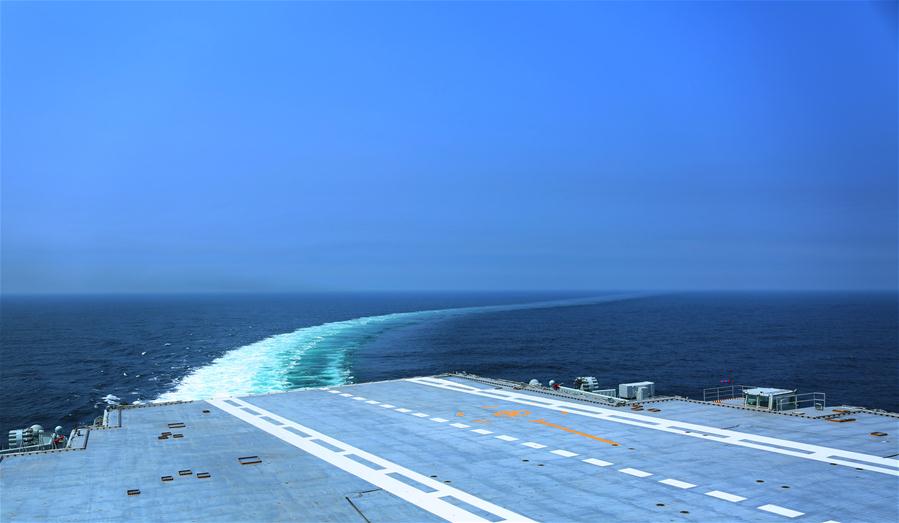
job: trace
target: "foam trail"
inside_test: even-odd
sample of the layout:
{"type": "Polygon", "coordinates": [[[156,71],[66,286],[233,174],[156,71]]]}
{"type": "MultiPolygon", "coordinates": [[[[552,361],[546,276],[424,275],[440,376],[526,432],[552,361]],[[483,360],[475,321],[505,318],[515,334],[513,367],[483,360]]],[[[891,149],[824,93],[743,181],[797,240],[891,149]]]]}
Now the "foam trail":
{"type": "Polygon", "coordinates": [[[203,399],[275,392],[301,388],[344,384],[351,378],[347,357],[350,352],[387,330],[432,320],[468,314],[584,305],[642,297],[647,294],[619,294],[591,298],[558,300],[519,304],[471,307],[388,314],[327,323],[273,336],[230,351],[205,366],[196,369],[180,380],[174,389],[159,396],[154,402],[203,399]]]}

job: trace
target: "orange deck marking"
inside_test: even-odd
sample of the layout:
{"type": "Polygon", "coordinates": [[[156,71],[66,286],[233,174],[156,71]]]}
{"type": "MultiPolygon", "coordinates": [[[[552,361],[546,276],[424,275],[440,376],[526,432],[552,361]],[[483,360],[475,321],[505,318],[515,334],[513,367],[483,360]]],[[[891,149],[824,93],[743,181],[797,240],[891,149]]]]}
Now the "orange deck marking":
{"type": "Polygon", "coordinates": [[[544,419],[540,419],[536,420],[530,420],[531,422],[540,424],[546,426],[559,429],[569,433],[585,437],[615,446],[620,446],[619,443],[590,434],[549,422],[544,419]]]}
{"type": "Polygon", "coordinates": [[[488,423],[488,421],[483,419],[476,419],[471,421],[479,423],[488,423]]]}
{"type": "Polygon", "coordinates": [[[499,407],[494,405],[493,405],[489,405],[487,406],[483,406],[480,408],[489,409],[494,409],[499,407]]]}
{"type": "Polygon", "coordinates": [[[457,417],[464,417],[464,413],[462,411],[458,411],[456,414],[457,417]]]}
{"type": "Polygon", "coordinates": [[[524,410],[501,410],[494,413],[493,415],[497,417],[503,417],[501,416],[511,417],[526,416],[530,415],[530,411],[524,410]]]}

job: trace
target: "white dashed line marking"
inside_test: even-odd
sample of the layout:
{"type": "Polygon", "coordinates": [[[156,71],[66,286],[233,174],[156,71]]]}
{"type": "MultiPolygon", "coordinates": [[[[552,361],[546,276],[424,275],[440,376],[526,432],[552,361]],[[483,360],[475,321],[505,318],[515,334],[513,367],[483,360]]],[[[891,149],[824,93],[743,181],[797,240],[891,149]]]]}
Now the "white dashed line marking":
{"type": "Polygon", "coordinates": [[[369,400],[365,402],[368,404],[376,405],[380,403],[380,402],[373,400],[369,400]]]}
{"type": "Polygon", "coordinates": [[[447,419],[436,417],[432,418],[429,420],[440,423],[444,423],[448,421],[447,419]]]}
{"type": "Polygon", "coordinates": [[[492,432],[488,430],[482,429],[473,429],[472,432],[473,432],[484,435],[492,434],[492,432]]]}
{"type": "Polygon", "coordinates": [[[494,436],[498,439],[505,441],[516,441],[519,439],[514,437],[506,435],[501,435],[497,436],[494,436]]]}
{"type": "Polygon", "coordinates": [[[380,407],[390,409],[395,408],[395,405],[384,403],[379,405],[380,407]]]}
{"type": "Polygon", "coordinates": [[[756,507],[760,510],[780,515],[787,517],[792,518],[798,517],[804,515],[804,513],[775,505],[771,504],[767,504],[762,506],[756,507]]]}
{"type": "Polygon", "coordinates": [[[716,490],[704,493],[709,496],[731,502],[739,502],[747,499],[744,497],[720,491],[716,490]]]}
{"type": "Polygon", "coordinates": [[[402,408],[397,408],[396,411],[399,412],[404,413],[408,413],[412,411],[410,409],[402,408]]]}
{"type": "Polygon", "coordinates": [[[344,397],[351,397],[352,395],[353,394],[345,393],[341,393],[340,395],[344,397]]]}
{"type": "Polygon", "coordinates": [[[583,459],[582,461],[596,466],[603,467],[609,466],[613,464],[613,463],[598,459],[594,458],[586,458],[588,459],[583,459]]]}
{"type": "Polygon", "coordinates": [[[546,447],[546,445],[539,444],[539,443],[530,442],[526,442],[521,445],[526,446],[535,449],[541,449],[546,447]]]}
{"type": "Polygon", "coordinates": [[[576,453],[565,450],[559,449],[551,451],[550,452],[550,453],[564,457],[573,457],[579,455],[576,453]]]}
{"type": "Polygon", "coordinates": [[[417,412],[412,414],[413,416],[423,418],[427,417],[430,415],[421,412],[417,412]]]}
{"type": "Polygon", "coordinates": [[[471,426],[461,423],[452,423],[451,426],[463,429],[468,428],[471,426]]]}
{"type": "Polygon", "coordinates": [[[690,483],[669,478],[669,479],[660,480],[659,483],[661,483],[675,487],[683,489],[687,489],[694,488],[696,485],[690,483]]]}
{"type": "Polygon", "coordinates": [[[646,472],[638,469],[630,468],[622,468],[624,469],[619,469],[619,473],[620,472],[637,477],[647,477],[652,475],[652,473],[646,472]]]}
{"type": "Polygon", "coordinates": [[[341,393],[337,390],[328,390],[327,392],[334,394],[339,394],[341,393]]]}
{"type": "Polygon", "coordinates": [[[356,396],[352,398],[353,400],[362,401],[366,399],[366,398],[360,396],[356,396]]]}

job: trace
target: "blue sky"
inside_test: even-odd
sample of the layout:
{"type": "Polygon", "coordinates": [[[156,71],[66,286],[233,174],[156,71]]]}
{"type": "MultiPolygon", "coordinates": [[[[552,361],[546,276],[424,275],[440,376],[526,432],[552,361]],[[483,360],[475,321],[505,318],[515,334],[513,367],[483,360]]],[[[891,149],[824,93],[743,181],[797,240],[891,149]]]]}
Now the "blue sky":
{"type": "Polygon", "coordinates": [[[114,292],[501,289],[897,289],[897,44],[895,3],[831,2],[609,3],[270,3],[2,2],[2,287],[4,292],[114,292]]]}

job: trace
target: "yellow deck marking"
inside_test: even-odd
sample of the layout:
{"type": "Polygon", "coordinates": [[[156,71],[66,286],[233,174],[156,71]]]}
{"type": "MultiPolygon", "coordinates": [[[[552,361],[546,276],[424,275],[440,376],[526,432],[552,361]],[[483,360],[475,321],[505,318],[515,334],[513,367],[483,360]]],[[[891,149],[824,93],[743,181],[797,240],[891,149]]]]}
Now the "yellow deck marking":
{"type": "Polygon", "coordinates": [[[563,410],[559,412],[562,413],[560,414],[567,415],[568,413],[568,412],[563,410]]]}
{"type": "Polygon", "coordinates": [[[530,420],[531,422],[540,424],[546,426],[559,429],[569,433],[585,437],[615,446],[620,446],[619,443],[590,434],[549,422],[544,419],[540,419],[536,420],[530,420]]]}
{"type": "Polygon", "coordinates": [[[479,423],[488,423],[488,421],[483,419],[476,419],[471,421],[479,423]]]}
{"type": "Polygon", "coordinates": [[[524,410],[502,410],[494,413],[493,415],[497,417],[503,417],[501,416],[511,417],[526,416],[530,415],[530,411],[524,410]]]}
{"type": "Polygon", "coordinates": [[[483,406],[480,408],[489,409],[493,409],[498,408],[498,406],[492,405],[486,405],[488,406],[483,406]]]}
{"type": "Polygon", "coordinates": [[[464,417],[464,413],[461,411],[457,411],[456,416],[459,417],[464,417]]]}

